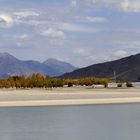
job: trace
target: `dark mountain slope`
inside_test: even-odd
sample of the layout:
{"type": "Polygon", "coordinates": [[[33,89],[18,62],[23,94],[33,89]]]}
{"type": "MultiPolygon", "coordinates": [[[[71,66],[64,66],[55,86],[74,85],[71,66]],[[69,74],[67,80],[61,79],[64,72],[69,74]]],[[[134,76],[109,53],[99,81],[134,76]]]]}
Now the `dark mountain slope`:
{"type": "Polygon", "coordinates": [[[94,76],[95,77],[102,77],[113,78],[114,76],[114,70],[116,73],[117,79],[128,80],[136,81],[140,79],[140,54],[136,54],[138,55],[134,55],[117,60],[109,62],[108,62],[97,64],[92,65],[84,68],[78,69],[72,72],[68,73],[65,74],[60,77],[64,78],[78,78],[94,76]]]}

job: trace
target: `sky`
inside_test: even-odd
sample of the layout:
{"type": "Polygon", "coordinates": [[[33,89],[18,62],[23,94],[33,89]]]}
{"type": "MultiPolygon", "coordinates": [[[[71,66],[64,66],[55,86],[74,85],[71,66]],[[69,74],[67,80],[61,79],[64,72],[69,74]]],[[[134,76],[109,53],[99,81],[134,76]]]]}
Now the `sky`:
{"type": "Polygon", "coordinates": [[[22,60],[36,60],[42,62],[50,58],[55,58],[64,61],[69,62],[74,65],[80,67],[84,67],[92,64],[104,62],[113,60],[117,59],[134,54],[140,53],[140,0],[0,0],[0,52],[7,52],[22,60]]]}

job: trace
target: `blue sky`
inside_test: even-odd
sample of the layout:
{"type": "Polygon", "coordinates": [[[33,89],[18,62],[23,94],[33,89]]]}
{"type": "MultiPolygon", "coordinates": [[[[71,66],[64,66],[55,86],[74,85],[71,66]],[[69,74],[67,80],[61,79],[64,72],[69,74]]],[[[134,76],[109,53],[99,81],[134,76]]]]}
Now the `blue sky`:
{"type": "Polygon", "coordinates": [[[60,60],[69,62],[79,67],[87,66],[91,64],[113,60],[127,56],[133,54],[140,53],[140,0],[0,0],[0,52],[7,52],[15,56],[20,59],[25,60],[33,59],[42,62],[49,58],[56,58],[60,60]]]}

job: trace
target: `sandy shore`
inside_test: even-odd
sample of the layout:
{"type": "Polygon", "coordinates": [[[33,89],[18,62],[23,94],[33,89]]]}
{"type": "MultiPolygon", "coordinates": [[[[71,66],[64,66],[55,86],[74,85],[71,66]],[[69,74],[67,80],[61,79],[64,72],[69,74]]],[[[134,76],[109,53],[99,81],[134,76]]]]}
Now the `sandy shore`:
{"type": "Polygon", "coordinates": [[[2,89],[0,91],[0,107],[20,106],[42,106],[71,105],[82,105],[101,104],[108,104],[127,103],[140,103],[140,89],[133,88],[127,89],[102,89],[82,88],[57,88],[55,89],[51,89],[47,90],[43,89],[38,89],[22,90],[18,90],[10,89],[12,90],[2,89]]]}

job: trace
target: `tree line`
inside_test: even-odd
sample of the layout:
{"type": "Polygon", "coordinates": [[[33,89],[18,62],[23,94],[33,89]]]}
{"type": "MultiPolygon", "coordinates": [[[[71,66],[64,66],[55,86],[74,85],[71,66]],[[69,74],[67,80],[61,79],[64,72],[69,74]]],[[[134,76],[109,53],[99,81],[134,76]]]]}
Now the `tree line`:
{"type": "Polygon", "coordinates": [[[38,73],[37,74],[33,74],[28,77],[22,76],[10,76],[6,79],[0,79],[0,88],[48,88],[59,87],[63,87],[64,85],[68,85],[66,86],[70,87],[74,85],[81,85],[81,86],[85,85],[86,86],[90,86],[94,84],[103,84],[106,88],[110,80],[106,78],[97,78],[91,77],[87,78],[75,79],[66,79],[56,78],[46,77],[38,73]]]}

